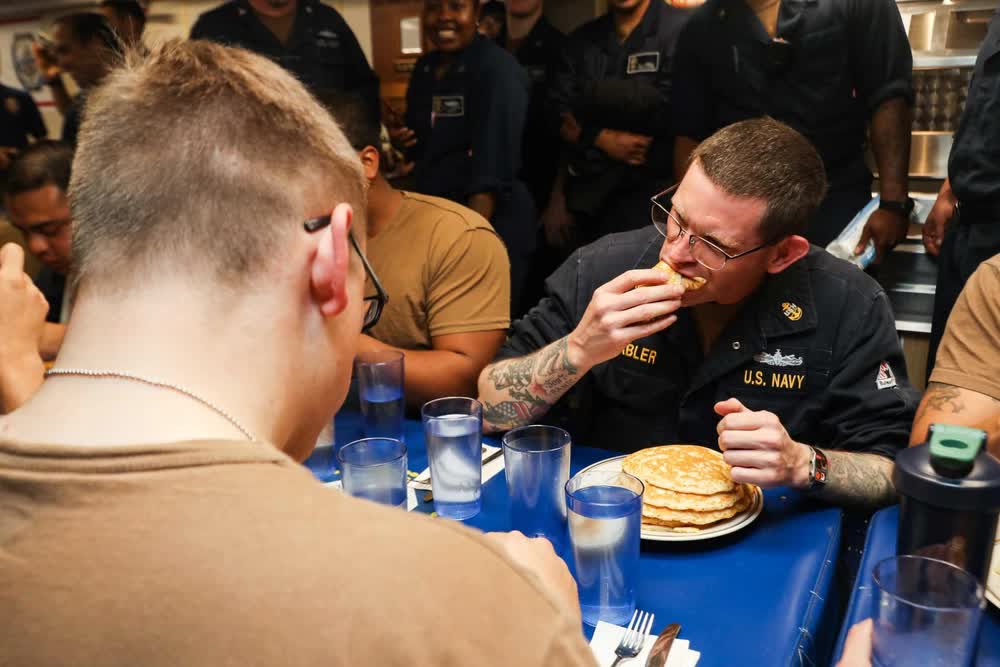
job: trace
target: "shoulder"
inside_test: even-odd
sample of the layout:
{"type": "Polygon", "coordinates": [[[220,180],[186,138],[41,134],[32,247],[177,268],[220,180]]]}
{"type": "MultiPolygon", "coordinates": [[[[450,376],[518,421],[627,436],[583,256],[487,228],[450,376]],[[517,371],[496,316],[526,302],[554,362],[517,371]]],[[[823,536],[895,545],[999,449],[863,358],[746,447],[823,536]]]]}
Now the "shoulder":
{"type": "Polygon", "coordinates": [[[445,225],[459,231],[469,231],[480,229],[494,232],[493,228],[487,220],[475,211],[450,200],[442,198],[408,191],[402,192],[404,200],[404,207],[408,208],[407,217],[422,222],[431,222],[445,225]]]}
{"type": "Polygon", "coordinates": [[[654,265],[658,260],[659,249],[662,244],[662,237],[650,226],[641,229],[604,236],[595,242],[580,249],[579,254],[581,262],[593,269],[602,269],[599,273],[612,272],[614,276],[634,268],[647,268],[654,265]]]}
{"type": "Polygon", "coordinates": [[[674,34],[680,30],[695,14],[698,8],[684,8],[678,7],[662,2],[659,6],[659,28],[661,33],[674,34]]]}
{"type": "Polygon", "coordinates": [[[237,3],[235,1],[225,3],[211,10],[205,12],[199,15],[195,24],[195,27],[203,29],[224,29],[228,23],[235,19],[238,15],[237,3]]]}
{"type": "Polygon", "coordinates": [[[882,299],[889,308],[884,288],[871,276],[854,265],[833,256],[824,249],[813,246],[809,254],[803,260],[819,314],[823,316],[836,318],[843,323],[851,322],[869,312],[867,305],[882,299]]]}
{"type": "Polygon", "coordinates": [[[527,82],[527,78],[516,58],[511,54],[490,40],[480,37],[469,47],[469,56],[481,73],[487,77],[500,75],[515,78],[527,82]]]}
{"type": "Polygon", "coordinates": [[[610,34],[613,29],[613,22],[610,14],[604,14],[581,25],[570,33],[568,38],[572,44],[589,44],[600,43],[610,34]]]}

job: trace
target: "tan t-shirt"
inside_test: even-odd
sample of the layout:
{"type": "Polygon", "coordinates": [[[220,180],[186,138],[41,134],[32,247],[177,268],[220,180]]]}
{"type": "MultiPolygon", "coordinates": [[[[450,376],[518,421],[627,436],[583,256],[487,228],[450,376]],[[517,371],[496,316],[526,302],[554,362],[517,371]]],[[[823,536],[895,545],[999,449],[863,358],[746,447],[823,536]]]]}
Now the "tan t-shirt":
{"type": "Polygon", "coordinates": [[[530,573],[514,565],[479,534],[453,522],[415,515],[348,497],[315,482],[306,470],[266,444],[222,441],[122,448],[46,446],[0,442],[0,663],[6,667],[65,665],[137,666],[190,665],[456,666],[594,665],[578,624],[549,598],[530,573]]]}
{"type": "Polygon", "coordinates": [[[930,380],[963,388],[1000,400],[1000,255],[996,255],[979,266],[962,291],[949,317],[930,380]]]}
{"type": "Polygon", "coordinates": [[[399,348],[415,350],[431,349],[431,337],[452,334],[506,329],[510,323],[510,273],[508,257],[502,241],[487,221],[470,209],[441,198],[403,192],[402,206],[393,220],[373,238],[368,239],[367,255],[389,296],[389,301],[378,324],[370,333],[379,341],[399,348]]]}

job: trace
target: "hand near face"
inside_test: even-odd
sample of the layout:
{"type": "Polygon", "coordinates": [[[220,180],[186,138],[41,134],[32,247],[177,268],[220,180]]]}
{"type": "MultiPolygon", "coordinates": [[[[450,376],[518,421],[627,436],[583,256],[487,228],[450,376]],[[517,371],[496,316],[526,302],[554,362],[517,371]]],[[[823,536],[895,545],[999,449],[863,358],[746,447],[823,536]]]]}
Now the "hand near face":
{"type": "Polygon", "coordinates": [[[616,357],[629,343],[667,328],[676,321],[684,290],[681,286],[666,284],[667,276],[662,272],[652,269],[630,270],[596,289],[579,325],[568,336],[570,361],[579,367],[588,368],[616,357]],[[642,289],[634,289],[641,284],[642,289]]]}
{"type": "Polygon", "coordinates": [[[417,144],[417,140],[415,132],[406,126],[388,127],[388,131],[391,143],[398,149],[404,151],[413,147],[417,144]]]}
{"type": "Polygon", "coordinates": [[[647,154],[652,141],[651,137],[623,131],[604,129],[598,135],[595,140],[595,145],[613,159],[630,165],[637,166],[644,164],[647,158],[647,154]]]}
{"type": "Polygon", "coordinates": [[[755,484],[765,488],[778,486],[805,487],[808,483],[809,464],[811,453],[808,447],[791,439],[778,417],[769,411],[750,411],[736,398],[715,404],[715,412],[722,417],[717,427],[719,445],[727,464],[731,466],[733,480],[739,483],[755,484]]]}

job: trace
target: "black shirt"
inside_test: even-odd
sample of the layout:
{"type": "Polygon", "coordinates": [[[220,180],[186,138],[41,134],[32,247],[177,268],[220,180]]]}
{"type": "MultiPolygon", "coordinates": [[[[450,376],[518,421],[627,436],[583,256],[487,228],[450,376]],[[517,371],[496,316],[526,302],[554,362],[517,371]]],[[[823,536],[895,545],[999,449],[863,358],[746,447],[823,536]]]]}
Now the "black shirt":
{"type": "Polygon", "coordinates": [[[707,0],[694,14],[680,35],[675,58],[674,91],[678,103],[673,106],[676,134],[701,141],[723,127],[737,121],[769,115],[799,130],[815,145],[824,161],[832,187],[872,180],[863,159],[866,123],[879,104],[891,98],[904,97],[912,102],[912,55],[900,15],[893,0],[783,0],[778,17],[777,36],[789,42],[785,47],[776,46],[753,11],[743,0],[707,0]]]}
{"type": "Polygon", "coordinates": [[[49,310],[46,318],[46,322],[59,323],[62,309],[66,283],[66,276],[44,266],[34,280],[37,287],[49,304],[49,310]]]}
{"type": "Polygon", "coordinates": [[[673,136],[670,121],[671,100],[677,97],[671,92],[674,50],[682,27],[691,14],[691,10],[675,8],[660,0],[652,0],[640,22],[623,42],[619,41],[613,16],[610,12],[581,26],[570,35],[550,91],[552,104],[557,113],[572,113],[583,129],[578,144],[568,148],[569,181],[566,190],[569,208],[580,213],[592,211],[613,198],[612,192],[633,186],[638,181],[666,187],[671,177],[673,136]],[[601,129],[614,129],[655,137],[644,166],[636,167],[615,161],[592,145],[601,129]]]}
{"type": "MultiPolygon", "coordinates": [[[[777,414],[793,439],[818,447],[873,453],[891,458],[906,445],[919,396],[910,386],[890,304],[882,288],[861,270],[814,247],[809,254],[781,273],[767,278],[705,356],[688,309],[678,311],[678,321],[665,331],[629,344],[618,357],[595,367],[542,419],[566,426],[580,443],[631,452],[650,445],[684,442],[717,448],[715,402],[735,397],[752,410],[768,410],[777,414]]],[[[663,238],[652,228],[608,236],[577,251],[546,283],[547,296],[514,326],[498,358],[523,356],[569,334],[581,319],[595,289],[627,270],[655,265],[663,238]]]]}
{"type": "MultiPolygon", "coordinates": [[[[37,107],[31,95],[26,92],[5,86],[0,83],[0,147],[15,148],[21,151],[29,145],[29,138],[42,139],[47,136],[47,131],[37,107]]],[[[0,193],[4,189],[6,182],[6,170],[0,170],[0,193]]]]}
{"type": "Polygon", "coordinates": [[[553,113],[548,103],[548,91],[552,84],[555,68],[565,43],[566,37],[542,15],[513,53],[530,78],[531,85],[530,100],[524,132],[522,177],[532,194],[539,211],[547,205],[559,161],[560,143],[558,131],[559,119],[557,114],[553,113]]]}
{"type": "Polygon", "coordinates": [[[949,163],[949,176],[952,189],[961,203],[968,206],[981,205],[991,206],[994,211],[1000,211],[1000,11],[992,17],[987,35],[981,47],[968,93],[965,108],[955,135],[949,163]]]}
{"type": "Polygon", "coordinates": [[[416,190],[425,194],[440,196],[465,204],[470,195],[485,192],[508,194],[519,179],[521,143],[529,99],[529,86],[526,74],[511,55],[490,40],[478,35],[467,48],[457,55],[441,79],[436,79],[435,72],[444,54],[435,51],[425,54],[417,62],[407,90],[406,124],[416,135],[417,143],[407,156],[415,162],[416,190]]]}
{"type": "Polygon", "coordinates": [[[191,39],[204,39],[242,47],[268,57],[294,74],[314,93],[329,90],[359,94],[375,116],[379,115],[379,99],[378,80],[348,24],[336,10],[315,0],[299,0],[291,36],[287,44],[282,44],[272,32],[260,22],[246,0],[234,0],[200,16],[191,30],[191,39]]]}

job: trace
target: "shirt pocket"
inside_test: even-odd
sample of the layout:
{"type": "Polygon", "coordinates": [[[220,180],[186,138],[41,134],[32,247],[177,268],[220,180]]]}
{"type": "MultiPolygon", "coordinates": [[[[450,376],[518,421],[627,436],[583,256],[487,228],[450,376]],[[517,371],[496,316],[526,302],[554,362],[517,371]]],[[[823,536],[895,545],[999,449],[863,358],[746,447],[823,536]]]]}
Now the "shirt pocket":
{"type": "Polygon", "coordinates": [[[629,345],[623,353],[596,371],[597,384],[602,395],[598,400],[606,402],[608,407],[615,406],[620,414],[657,417],[677,413],[682,391],[678,378],[674,377],[665,369],[657,369],[657,361],[662,365],[666,363],[666,359],[656,360],[657,351],[636,345],[629,345]]]}
{"type": "Polygon", "coordinates": [[[791,346],[775,346],[757,354],[743,366],[730,373],[719,382],[716,399],[720,401],[735,397],[749,409],[755,411],[765,410],[777,414],[784,423],[801,419],[810,411],[819,408],[829,383],[832,352],[828,350],[791,346]]]}

